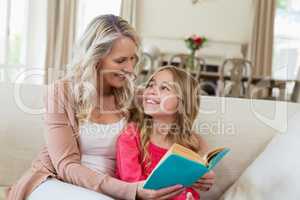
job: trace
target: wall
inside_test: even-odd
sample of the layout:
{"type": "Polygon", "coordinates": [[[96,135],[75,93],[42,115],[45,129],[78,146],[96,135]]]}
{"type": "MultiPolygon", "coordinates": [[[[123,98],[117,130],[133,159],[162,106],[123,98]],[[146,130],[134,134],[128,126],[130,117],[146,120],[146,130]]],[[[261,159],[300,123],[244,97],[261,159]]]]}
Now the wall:
{"type": "Polygon", "coordinates": [[[144,45],[148,45],[153,44],[157,46],[164,52],[173,53],[188,52],[182,40],[186,37],[194,33],[206,36],[211,41],[200,53],[204,56],[219,58],[234,56],[241,56],[240,49],[242,44],[248,43],[251,34],[253,14],[253,0],[204,0],[200,3],[193,5],[190,0],[137,0],[137,29],[142,36],[144,45]]]}

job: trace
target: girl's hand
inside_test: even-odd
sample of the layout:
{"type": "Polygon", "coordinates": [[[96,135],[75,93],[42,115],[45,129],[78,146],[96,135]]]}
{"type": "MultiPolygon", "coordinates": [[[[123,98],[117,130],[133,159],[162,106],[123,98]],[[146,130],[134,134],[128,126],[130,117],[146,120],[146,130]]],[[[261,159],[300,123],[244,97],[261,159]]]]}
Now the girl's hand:
{"type": "Polygon", "coordinates": [[[179,185],[172,186],[167,188],[165,188],[158,190],[152,190],[144,189],[140,186],[142,186],[142,182],[137,189],[136,199],[139,200],[166,200],[176,196],[183,192],[185,188],[183,186],[179,185]]]}
{"type": "Polygon", "coordinates": [[[215,173],[212,171],[211,171],[206,174],[192,186],[194,188],[201,191],[209,191],[212,186],[213,186],[215,179],[215,173]]]}
{"type": "Polygon", "coordinates": [[[188,192],[186,196],[186,200],[194,200],[194,198],[192,194],[193,193],[188,192]]]}

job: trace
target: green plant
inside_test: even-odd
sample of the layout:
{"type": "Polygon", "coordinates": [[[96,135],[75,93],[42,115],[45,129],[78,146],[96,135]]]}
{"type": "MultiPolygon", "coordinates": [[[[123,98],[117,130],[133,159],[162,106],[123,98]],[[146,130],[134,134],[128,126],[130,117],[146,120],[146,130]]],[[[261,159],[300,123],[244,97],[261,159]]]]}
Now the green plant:
{"type": "Polygon", "coordinates": [[[287,3],[288,4],[287,0],[276,0],[277,6],[277,8],[284,9],[288,8],[287,7],[287,3]]]}

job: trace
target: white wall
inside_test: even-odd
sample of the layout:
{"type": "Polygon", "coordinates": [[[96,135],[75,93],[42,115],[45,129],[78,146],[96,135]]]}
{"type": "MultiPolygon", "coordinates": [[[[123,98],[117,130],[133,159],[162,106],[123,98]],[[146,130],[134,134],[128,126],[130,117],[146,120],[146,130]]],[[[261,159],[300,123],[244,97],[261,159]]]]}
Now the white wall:
{"type": "Polygon", "coordinates": [[[137,28],[143,39],[144,45],[154,44],[159,47],[162,51],[171,53],[184,52],[188,52],[182,40],[186,37],[194,33],[206,36],[211,41],[200,53],[205,56],[220,57],[241,56],[240,51],[241,45],[248,42],[251,35],[253,12],[252,0],[204,0],[200,3],[193,5],[190,0],[137,0],[137,28]]]}

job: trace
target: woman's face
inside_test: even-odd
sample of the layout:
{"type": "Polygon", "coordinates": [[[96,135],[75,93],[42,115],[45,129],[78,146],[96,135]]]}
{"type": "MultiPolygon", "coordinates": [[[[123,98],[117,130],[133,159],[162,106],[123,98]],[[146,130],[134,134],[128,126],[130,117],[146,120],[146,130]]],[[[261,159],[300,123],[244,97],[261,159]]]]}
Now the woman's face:
{"type": "Polygon", "coordinates": [[[168,116],[173,115],[177,112],[178,103],[178,96],[175,90],[175,86],[173,77],[172,73],[168,70],[163,70],[159,72],[151,79],[151,80],[144,91],[143,98],[143,106],[145,114],[147,114],[153,117],[157,116],[168,115],[168,116]]]}
{"type": "Polygon", "coordinates": [[[134,67],[137,62],[137,47],[133,40],[127,37],[123,36],[118,39],[113,43],[112,48],[109,54],[100,60],[99,67],[104,82],[111,87],[118,88],[122,87],[125,83],[128,76],[133,75],[134,67]]]}

